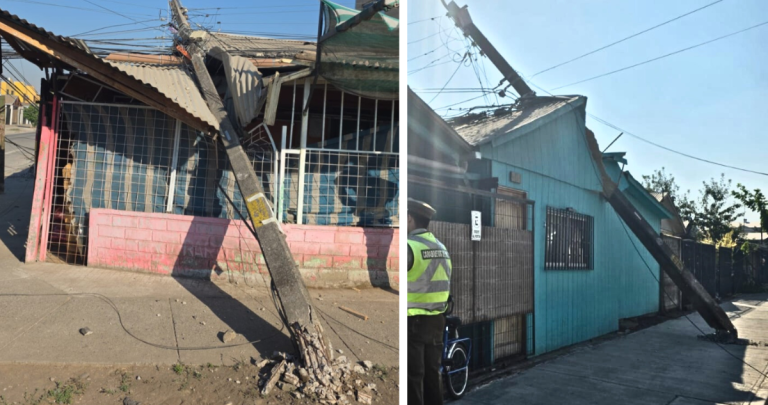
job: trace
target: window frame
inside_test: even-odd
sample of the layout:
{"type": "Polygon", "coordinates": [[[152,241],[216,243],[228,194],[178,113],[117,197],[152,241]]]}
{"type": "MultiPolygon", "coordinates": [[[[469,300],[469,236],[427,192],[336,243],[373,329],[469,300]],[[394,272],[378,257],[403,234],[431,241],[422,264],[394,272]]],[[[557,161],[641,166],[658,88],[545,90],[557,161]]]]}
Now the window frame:
{"type": "Polygon", "coordinates": [[[571,209],[564,209],[548,206],[546,210],[545,225],[544,270],[594,270],[594,217],[578,213],[571,209]],[[558,231],[566,235],[564,239],[557,236],[558,231]]]}

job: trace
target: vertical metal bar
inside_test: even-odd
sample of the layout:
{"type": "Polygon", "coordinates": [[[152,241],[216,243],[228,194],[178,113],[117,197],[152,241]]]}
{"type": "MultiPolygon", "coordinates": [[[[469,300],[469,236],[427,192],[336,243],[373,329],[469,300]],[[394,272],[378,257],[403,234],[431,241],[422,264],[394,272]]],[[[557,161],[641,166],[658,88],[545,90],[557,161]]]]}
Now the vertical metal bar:
{"type": "Polygon", "coordinates": [[[177,170],[180,139],[182,121],[177,119],[176,122],[174,134],[174,141],[172,153],[172,163],[167,201],[166,212],[171,213],[172,211],[177,179],[177,170]]]}
{"type": "Polygon", "coordinates": [[[392,134],[390,138],[389,152],[393,152],[393,146],[395,133],[394,135],[394,125],[395,105],[395,100],[392,100],[391,117],[391,126],[390,130],[392,134]]]}
{"type": "Polygon", "coordinates": [[[341,95],[341,109],[340,113],[339,134],[339,141],[338,150],[342,150],[343,137],[344,107],[344,102],[345,94],[342,90],[341,95]]]}
{"type": "Polygon", "coordinates": [[[378,99],[375,100],[374,117],[374,125],[372,151],[376,151],[376,147],[377,143],[376,141],[377,137],[377,131],[378,105],[378,99]]]}
{"type": "Polygon", "coordinates": [[[356,151],[359,151],[359,144],[360,128],[360,124],[361,104],[361,96],[358,96],[358,109],[357,120],[356,141],[356,151]]]}
{"type": "Polygon", "coordinates": [[[290,135],[289,145],[292,149],[293,144],[292,142],[293,136],[293,132],[295,116],[295,111],[296,89],[296,80],[294,80],[293,85],[293,97],[291,113],[290,135]]]}
{"type": "Polygon", "coordinates": [[[304,82],[304,94],[302,106],[302,117],[301,132],[300,147],[299,170],[299,183],[297,207],[297,224],[303,224],[303,218],[305,182],[307,135],[308,127],[308,108],[311,79],[306,78],[304,82]]]}
{"type": "Polygon", "coordinates": [[[283,221],[284,202],[285,204],[284,191],[285,183],[286,161],[286,149],[287,151],[286,143],[287,133],[288,131],[287,126],[283,126],[282,131],[281,148],[280,152],[279,169],[280,172],[278,180],[278,209],[278,221],[283,221]]]}
{"type": "Polygon", "coordinates": [[[322,119],[321,145],[321,149],[325,149],[325,123],[326,116],[327,94],[327,81],[324,86],[323,110],[322,119]]]}

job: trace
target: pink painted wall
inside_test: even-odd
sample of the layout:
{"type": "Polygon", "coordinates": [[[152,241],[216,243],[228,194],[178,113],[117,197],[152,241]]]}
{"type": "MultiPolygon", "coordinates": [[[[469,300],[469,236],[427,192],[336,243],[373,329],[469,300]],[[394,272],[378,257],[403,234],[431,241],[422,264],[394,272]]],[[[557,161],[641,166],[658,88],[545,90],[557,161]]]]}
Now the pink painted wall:
{"type": "MultiPolygon", "coordinates": [[[[89,216],[88,266],[129,269],[192,277],[217,278],[244,277],[270,280],[258,243],[242,221],[166,214],[155,214],[102,209],[92,209],[89,216]]],[[[399,286],[399,254],[398,229],[295,225],[283,224],[287,240],[306,283],[310,286],[329,287],[363,285],[399,286]]]]}

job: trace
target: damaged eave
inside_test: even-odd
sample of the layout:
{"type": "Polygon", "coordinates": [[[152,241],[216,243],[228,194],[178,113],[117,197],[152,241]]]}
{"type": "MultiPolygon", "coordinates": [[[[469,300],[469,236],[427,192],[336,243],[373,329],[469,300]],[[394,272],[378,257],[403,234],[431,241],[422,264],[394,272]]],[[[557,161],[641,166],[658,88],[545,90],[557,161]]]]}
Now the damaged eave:
{"type": "Polygon", "coordinates": [[[215,125],[197,117],[151,86],[123,72],[97,57],[75,46],[70,39],[63,37],[57,37],[53,34],[23,20],[0,8],[0,31],[5,38],[11,37],[25,44],[37,52],[66,64],[90,75],[94,78],[174,118],[178,119],[199,130],[206,132],[210,132],[218,130],[215,125]]]}

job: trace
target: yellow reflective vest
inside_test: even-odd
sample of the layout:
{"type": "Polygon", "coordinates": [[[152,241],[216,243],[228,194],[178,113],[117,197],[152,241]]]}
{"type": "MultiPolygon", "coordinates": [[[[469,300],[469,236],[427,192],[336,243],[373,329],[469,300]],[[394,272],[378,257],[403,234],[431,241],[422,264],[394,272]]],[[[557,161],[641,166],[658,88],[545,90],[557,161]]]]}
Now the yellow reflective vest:
{"type": "Polygon", "coordinates": [[[450,292],[450,280],[452,268],[450,257],[444,245],[437,240],[433,234],[423,229],[418,229],[408,235],[408,245],[411,249],[413,254],[413,265],[408,271],[408,316],[421,315],[437,315],[445,312],[450,292]]]}

